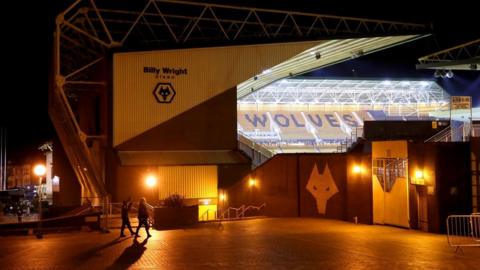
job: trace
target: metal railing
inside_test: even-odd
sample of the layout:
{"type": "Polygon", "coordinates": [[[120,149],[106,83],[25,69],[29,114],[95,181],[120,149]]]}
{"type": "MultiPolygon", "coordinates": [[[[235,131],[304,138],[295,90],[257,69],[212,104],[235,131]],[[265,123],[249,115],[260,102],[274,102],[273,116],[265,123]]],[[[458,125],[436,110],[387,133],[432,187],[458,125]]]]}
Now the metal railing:
{"type": "Polygon", "coordinates": [[[228,208],[220,214],[217,218],[220,219],[225,219],[236,218],[234,219],[244,218],[247,211],[252,209],[258,211],[265,207],[266,207],[266,203],[264,203],[258,206],[249,205],[251,206],[249,206],[241,205],[241,206],[237,208],[231,207],[228,208]],[[233,217],[229,214],[234,211],[234,215],[233,217]]]}
{"type": "Polygon", "coordinates": [[[210,213],[213,213],[213,218],[214,216],[213,220],[218,219],[217,218],[217,212],[216,210],[208,209],[205,211],[204,211],[200,217],[200,221],[205,221],[212,220],[211,218],[210,220],[210,213]]]}
{"type": "Polygon", "coordinates": [[[256,143],[248,138],[246,136],[239,133],[238,136],[238,144],[239,150],[240,150],[245,153],[248,157],[250,157],[252,161],[252,168],[258,167],[260,165],[274,156],[274,153],[269,150],[265,147],[261,145],[256,143]]]}
{"type": "Polygon", "coordinates": [[[476,125],[472,125],[463,123],[462,125],[455,127],[449,126],[445,128],[431,137],[425,140],[424,142],[442,142],[463,141],[470,141],[470,136],[475,137],[480,136],[480,126],[476,125]]]}
{"type": "Polygon", "coordinates": [[[358,138],[364,137],[363,136],[363,127],[355,127],[355,129],[352,129],[352,130],[349,137],[347,136],[344,141],[340,142],[340,145],[337,146],[337,152],[341,153],[342,152],[346,152],[357,142],[358,138]]]}
{"type": "Polygon", "coordinates": [[[449,127],[447,127],[424,141],[425,142],[446,142],[451,141],[451,128],[449,127]]]}
{"type": "Polygon", "coordinates": [[[447,238],[449,246],[454,247],[456,252],[463,247],[480,247],[480,213],[474,213],[470,215],[452,215],[448,216],[446,223],[447,223],[447,238]]]}

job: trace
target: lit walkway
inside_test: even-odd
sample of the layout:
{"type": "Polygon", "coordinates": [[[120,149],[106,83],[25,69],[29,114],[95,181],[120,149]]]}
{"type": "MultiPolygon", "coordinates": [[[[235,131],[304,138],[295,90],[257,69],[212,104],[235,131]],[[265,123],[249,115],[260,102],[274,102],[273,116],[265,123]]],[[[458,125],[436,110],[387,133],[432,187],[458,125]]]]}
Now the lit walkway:
{"type": "Polygon", "coordinates": [[[0,237],[0,269],[192,269],[377,269],[426,269],[480,269],[480,248],[464,248],[464,254],[456,254],[448,247],[445,236],[381,226],[356,225],[338,221],[315,219],[265,219],[225,222],[220,227],[215,223],[203,224],[194,229],[163,231],[153,231],[153,237],[147,240],[143,229],[137,243],[133,242],[133,238],[118,238],[119,231],[115,230],[108,234],[80,232],[65,234],[48,234],[40,241],[33,236],[11,237],[0,237]]]}

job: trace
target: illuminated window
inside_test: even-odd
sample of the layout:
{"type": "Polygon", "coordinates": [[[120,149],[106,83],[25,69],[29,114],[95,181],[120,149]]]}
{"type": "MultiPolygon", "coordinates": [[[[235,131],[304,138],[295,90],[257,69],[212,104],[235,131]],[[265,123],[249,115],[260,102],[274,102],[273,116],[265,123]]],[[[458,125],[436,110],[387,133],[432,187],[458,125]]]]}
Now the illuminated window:
{"type": "Polygon", "coordinates": [[[385,192],[390,192],[394,185],[397,178],[405,178],[407,173],[407,159],[395,158],[390,158],[388,159],[374,159],[372,163],[373,167],[372,173],[377,176],[379,182],[385,192]]]}

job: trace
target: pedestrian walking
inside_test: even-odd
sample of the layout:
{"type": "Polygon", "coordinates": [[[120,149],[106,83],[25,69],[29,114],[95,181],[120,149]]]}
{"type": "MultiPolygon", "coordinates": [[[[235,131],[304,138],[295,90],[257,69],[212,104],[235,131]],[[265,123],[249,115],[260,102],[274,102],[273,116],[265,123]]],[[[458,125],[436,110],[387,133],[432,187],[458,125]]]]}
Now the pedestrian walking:
{"type": "Polygon", "coordinates": [[[138,218],[139,222],[138,226],[136,230],[135,236],[137,237],[139,236],[138,233],[142,225],[144,225],[147,233],[148,237],[152,237],[151,236],[149,232],[149,226],[148,219],[149,217],[146,204],[146,200],[145,198],[141,198],[139,202],[138,214],[138,218]]]}
{"type": "Polygon", "coordinates": [[[129,198],[127,201],[123,201],[122,205],[121,214],[122,221],[120,237],[124,237],[124,230],[126,226],[132,235],[134,235],[135,234],[132,229],[129,219],[129,212],[132,206],[132,203],[129,198]]]}

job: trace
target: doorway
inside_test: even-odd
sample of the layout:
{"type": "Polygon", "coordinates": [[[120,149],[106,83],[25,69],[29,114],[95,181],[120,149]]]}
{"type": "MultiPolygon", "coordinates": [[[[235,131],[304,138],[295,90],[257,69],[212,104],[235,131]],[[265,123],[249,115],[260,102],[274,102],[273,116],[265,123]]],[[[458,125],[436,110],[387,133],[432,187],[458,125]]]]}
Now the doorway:
{"type": "Polygon", "coordinates": [[[379,224],[391,225],[408,228],[410,227],[409,222],[408,180],[408,162],[406,158],[375,158],[372,162],[372,178],[373,200],[373,219],[374,223],[379,224]]]}

